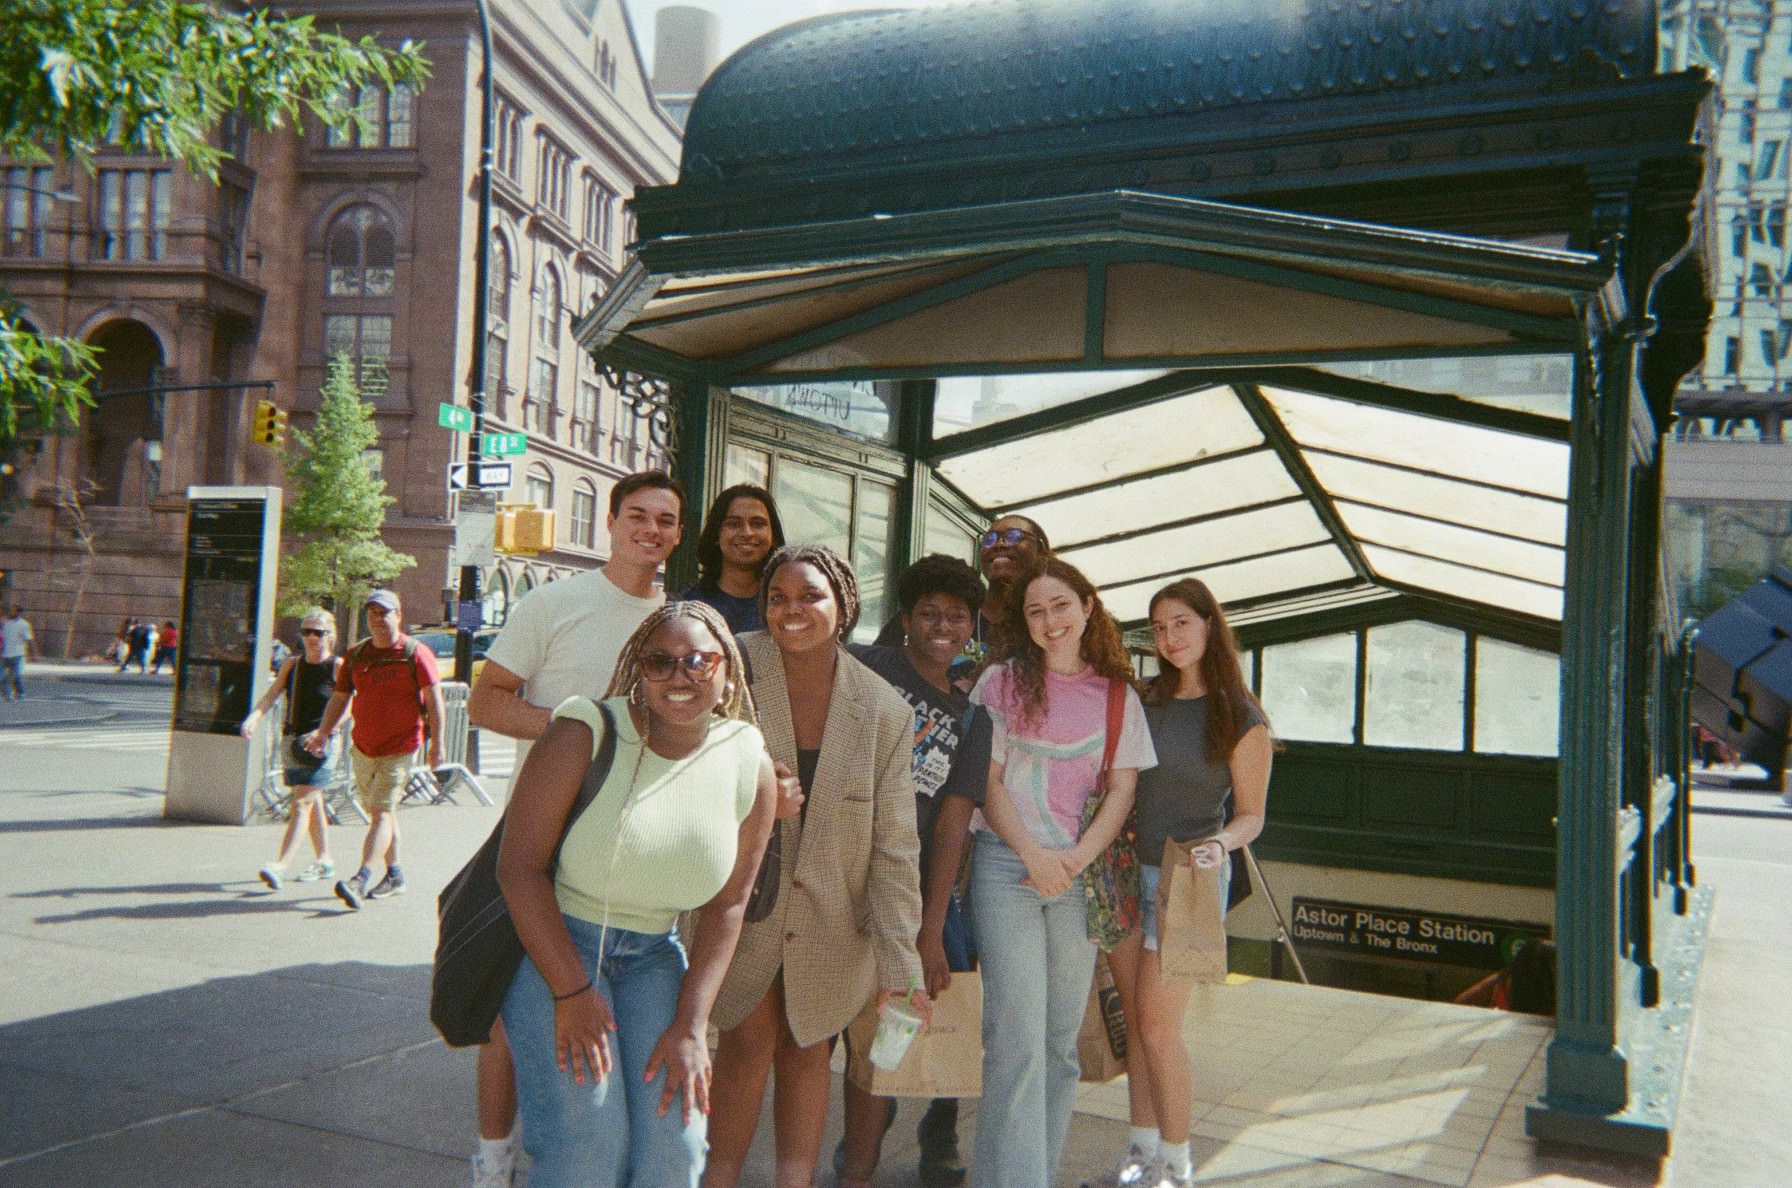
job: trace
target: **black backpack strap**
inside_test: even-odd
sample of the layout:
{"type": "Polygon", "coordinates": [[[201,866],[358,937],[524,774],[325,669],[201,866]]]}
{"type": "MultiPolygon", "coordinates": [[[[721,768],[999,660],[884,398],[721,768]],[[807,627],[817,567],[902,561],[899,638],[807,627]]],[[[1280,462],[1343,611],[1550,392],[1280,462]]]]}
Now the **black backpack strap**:
{"type": "Polygon", "coordinates": [[[594,800],[607,778],[614,761],[617,743],[617,727],[611,708],[600,700],[596,705],[601,719],[602,735],[596,751],[569,812],[559,841],[556,845],[549,871],[557,870],[560,850],[573,826],[594,800]]]}

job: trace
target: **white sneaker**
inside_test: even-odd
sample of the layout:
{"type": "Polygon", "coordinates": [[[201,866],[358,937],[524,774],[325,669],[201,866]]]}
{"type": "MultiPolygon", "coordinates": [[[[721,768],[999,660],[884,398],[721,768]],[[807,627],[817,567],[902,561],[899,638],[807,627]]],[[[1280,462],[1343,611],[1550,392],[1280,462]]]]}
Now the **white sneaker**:
{"type": "Polygon", "coordinates": [[[490,1157],[483,1153],[476,1154],[472,1159],[472,1188],[512,1188],[516,1161],[516,1148],[514,1143],[501,1148],[500,1152],[490,1157]]]}
{"type": "Polygon", "coordinates": [[[261,868],[258,874],[261,881],[272,891],[277,891],[281,889],[284,872],[284,867],[271,863],[261,868]]]}
{"type": "Polygon", "coordinates": [[[1091,1181],[1085,1181],[1084,1188],[1156,1188],[1159,1176],[1159,1169],[1155,1160],[1146,1158],[1137,1147],[1133,1147],[1115,1168],[1091,1181]]]}
{"type": "Polygon", "coordinates": [[[319,881],[333,879],[335,873],[335,869],[331,861],[314,861],[295,876],[296,881],[303,882],[319,881]]]}

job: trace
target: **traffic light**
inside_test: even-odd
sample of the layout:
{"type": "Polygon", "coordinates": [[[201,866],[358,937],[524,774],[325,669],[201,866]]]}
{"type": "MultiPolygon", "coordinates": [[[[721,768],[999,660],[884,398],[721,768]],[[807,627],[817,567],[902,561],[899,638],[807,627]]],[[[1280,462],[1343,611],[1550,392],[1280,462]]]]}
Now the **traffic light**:
{"type": "Polygon", "coordinates": [[[287,429],[289,417],[288,413],[280,409],[271,401],[263,399],[257,402],[251,440],[269,446],[277,446],[283,443],[287,429]]]}

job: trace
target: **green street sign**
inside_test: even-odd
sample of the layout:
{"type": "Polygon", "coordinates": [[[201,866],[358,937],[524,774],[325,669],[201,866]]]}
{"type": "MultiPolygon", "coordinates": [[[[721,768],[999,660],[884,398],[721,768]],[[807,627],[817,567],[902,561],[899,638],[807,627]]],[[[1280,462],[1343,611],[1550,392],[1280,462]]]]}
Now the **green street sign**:
{"type": "Polygon", "coordinates": [[[526,450],[526,434],[519,432],[513,433],[488,433],[483,436],[482,451],[487,457],[499,457],[523,454],[526,450]]]}
{"type": "Polygon", "coordinates": [[[438,423],[441,427],[460,432],[470,432],[474,426],[474,416],[472,410],[444,402],[439,405],[438,423]]]}

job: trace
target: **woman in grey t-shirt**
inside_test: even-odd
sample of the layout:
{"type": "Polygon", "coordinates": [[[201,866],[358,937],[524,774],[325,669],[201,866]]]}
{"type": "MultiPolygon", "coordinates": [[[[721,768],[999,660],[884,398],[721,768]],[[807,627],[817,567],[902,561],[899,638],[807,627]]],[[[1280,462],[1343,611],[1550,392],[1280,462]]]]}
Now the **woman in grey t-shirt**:
{"type": "Polygon", "coordinates": [[[1136,804],[1144,922],[1108,958],[1128,1021],[1131,1140],[1116,1173],[1118,1183],[1183,1188],[1192,1180],[1189,1141],[1192,1087],[1191,1063],[1180,1030],[1192,983],[1162,974],[1157,953],[1156,897],[1166,840],[1179,842],[1193,868],[1217,872],[1223,888],[1232,851],[1252,841],[1263,827],[1273,745],[1265,715],[1243,680],[1232,633],[1210,589],[1196,578],[1184,578],[1158,591],[1150,602],[1150,619],[1161,671],[1144,692],[1145,714],[1158,755],[1158,766],[1138,773],[1136,804]]]}

